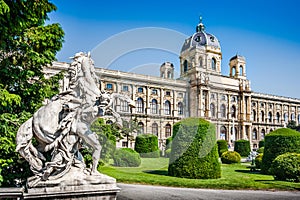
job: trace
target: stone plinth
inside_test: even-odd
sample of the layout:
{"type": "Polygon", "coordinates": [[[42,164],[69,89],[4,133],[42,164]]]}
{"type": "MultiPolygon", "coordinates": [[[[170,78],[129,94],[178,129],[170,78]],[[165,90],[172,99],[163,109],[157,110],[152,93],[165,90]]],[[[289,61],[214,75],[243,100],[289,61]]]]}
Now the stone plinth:
{"type": "MultiPolygon", "coordinates": [[[[82,199],[87,200],[103,200],[101,199],[109,200],[116,199],[116,195],[120,190],[116,184],[116,180],[113,178],[103,174],[91,175],[83,171],[83,169],[72,167],[63,177],[55,179],[51,177],[49,180],[45,181],[40,180],[35,183],[33,187],[28,187],[26,192],[23,193],[23,199],[46,199],[57,200],[61,199],[76,200],[82,199]]],[[[36,177],[32,177],[28,179],[28,184],[36,181],[36,177]]]]}
{"type": "Polygon", "coordinates": [[[99,184],[101,185],[97,185],[91,186],[92,185],[84,186],[85,185],[79,186],[54,187],[36,188],[28,189],[28,193],[23,193],[23,199],[37,199],[58,200],[62,199],[67,200],[65,199],[72,200],[112,200],[116,199],[117,193],[121,190],[114,184],[99,184]]]}

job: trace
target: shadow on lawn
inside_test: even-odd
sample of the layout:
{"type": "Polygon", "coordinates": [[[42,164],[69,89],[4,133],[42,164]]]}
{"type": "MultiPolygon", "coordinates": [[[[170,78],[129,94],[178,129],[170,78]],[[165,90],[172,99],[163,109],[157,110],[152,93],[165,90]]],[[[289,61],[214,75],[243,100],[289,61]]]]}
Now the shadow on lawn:
{"type": "MultiPolygon", "coordinates": [[[[285,181],[271,180],[255,180],[255,182],[259,182],[269,185],[274,185],[281,186],[283,185],[279,183],[283,182],[285,181]]],[[[291,190],[295,190],[300,191],[300,184],[299,186],[289,185],[284,185],[284,188],[282,189],[287,190],[285,189],[290,188],[291,190]]]]}
{"type": "Polygon", "coordinates": [[[142,171],[146,173],[158,175],[169,176],[168,173],[168,171],[166,170],[145,170],[147,171],[142,171]]]}
{"type": "Polygon", "coordinates": [[[248,169],[249,170],[246,169],[244,170],[234,170],[237,172],[251,174],[260,174],[260,171],[256,170],[255,171],[251,171],[248,169]]]}

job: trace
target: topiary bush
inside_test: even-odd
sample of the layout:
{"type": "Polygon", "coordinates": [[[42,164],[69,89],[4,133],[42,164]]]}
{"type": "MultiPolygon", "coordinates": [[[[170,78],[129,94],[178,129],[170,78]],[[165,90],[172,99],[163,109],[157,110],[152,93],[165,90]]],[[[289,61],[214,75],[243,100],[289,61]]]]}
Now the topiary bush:
{"type": "Polygon", "coordinates": [[[261,140],[260,142],[259,140],[259,148],[266,146],[265,145],[265,140],[261,140]]]}
{"type": "Polygon", "coordinates": [[[275,180],[289,181],[294,182],[300,182],[300,154],[298,153],[286,153],[276,157],[273,161],[271,165],[271,169],[270,170],[274,176],[275,180]]]}
{"type": "Polygon", "coordinates": [[[218,153],[220,158],[222,154],[223,153],[225,152],[228,151],[228,144],[226,140],[218,140],[217,142],[218,148],[218,153]]]}
{"type": "Polygon", "coordinates": [[[261,172],[265,174],[272,174],[269,170],[273,161],[276,157],[280,155],[288,152],[293,153],[300,153],[300,133],[294,130],[286,128],[282,128],[274,131],[265,136],[265,141],[264,154],[262,160],[261,172]]]}
{"type": "Polygon", "coordinates": [[[171,153],[171,149],[167,149],[165,152],[165,157],[168,158],[169,158],[171,153]]]}
{"type": "Polygon", "coordinates": [[[258,151],[256,152],[260,154],[264,152],[264,147],[261,147],[257,150],[258,151]]]}
{"type": "Polygon", "coordinates": [[[138,167],[141,163],[141,159],[139,153],[138,153],[132,149],[128,148],[121,148],[116,150],[114,156],[113,155],[114,164],[115,166],[124,167],[138,167]]]}
{"type": "Polygon", "coordinates": [[[235,141],[234,147],[234,151],[238,152],[242,157],[244,157],[248,156],[251,150],[250,147],[250,142],[247,140],[239,140],[235,141]]]}
{"type": "Polygon", "coordinates": [[[135,144],[135,151],[139,153],[141,157],[150,158],[156,158],[160,157],[160,153],[158,147],[158,140],[157,136],[150,134],[141,134],[136,137],[135,144]]]}
{"type": "Polygon", "coordinates": [[[260,154],[256,156],[255,161],[255,165],[257,169],[261,169],[262,161],[263,153],[260,153],[260,154]]]}
{"type": "Polygon", "coordinates": [[[228,151],[224,152],[221,156],[221,159],[222,163],[226,164],[239,163],[240,163],[241,159],[241,157],[239,153],[234,151],[228,151]]]}
{"type": "Polygon", "coordinates": [[[176,123],[173,127],[173,138],[170,157],[169,161],[168,174],[172,176],[196,179],[204,179],[221,178],[221,168],[220,164],[218,160],[218,154],[216,141],[215,126],[207,121],[203,119],[197,118],[186,118],[181,121],[176,123]]]}
{"type": "Polygon", "coordinates": [[[170,137],[166,139],[166,150],[171,149],[172,141],[172,137],[170,137]]]}

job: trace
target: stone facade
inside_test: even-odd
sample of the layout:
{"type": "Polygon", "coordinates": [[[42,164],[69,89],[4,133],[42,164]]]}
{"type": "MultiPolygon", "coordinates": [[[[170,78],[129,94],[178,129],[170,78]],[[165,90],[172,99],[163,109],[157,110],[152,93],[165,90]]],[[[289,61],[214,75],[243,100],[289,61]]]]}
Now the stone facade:
{"type": "MultiPolygon", "coordinates": [[[[180,53],[180,78],[174,80],[174,65],[168,62],[163,63],[160,69],[160,77],[149,76],[100,68],[96,68],[96,72],[102,81],[99,86],[103,90],[125,94],[136,101],[136,108],[130,109],[126,103],[119,100],[115,102],[115,109],[126,120],[137,118],[140,129],[136,134],[145,133],[158,135],[160,148],[163,149],[165,145],[165,139],[172,135],[173,124],[185,117],[201,117],[213,122],[216,126],[216,134],[218,139],[226,139],[231,146],[235,140],[242,139],[249,139],[253,148],[257,147],[259,142],[268,133],[278,128],[283,127],[291,120],[295,120],[297,125],[300,124],[300,99],[257,93],[251,90],[250,83],[246,75],[246,61],[245,57],[238,55],[232,57],[229,62],[229,76],[221,75],[221,67],[222,53],[220,44],[217,38],[213,35],[205,31],[205,26],[200,22],[196,28],[196,32],[190,37],[185,40],[180,53]]],[[[44,72],[51,74],[68,66],[66,63],[53,62],[53,66],[48,67],[44,72]]],[[[118,147],[123,147],[128,143],[124,140],[117,144],[118,147]]],[[[67,87],[68,83],[64,79],[61,83],[63,89],[67,87]]],[[[134,141],[130,141],[129,147],[134,148],[134,141]]]]}

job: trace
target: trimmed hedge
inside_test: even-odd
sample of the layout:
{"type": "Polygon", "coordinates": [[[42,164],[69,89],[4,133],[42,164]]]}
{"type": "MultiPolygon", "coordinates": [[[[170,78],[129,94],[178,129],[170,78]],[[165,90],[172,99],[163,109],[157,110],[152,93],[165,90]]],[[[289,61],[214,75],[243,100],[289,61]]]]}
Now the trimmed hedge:
{"type": "Polygon", "coordinates": [[[150,158],[156,158],[160,157],[160,152],[158,146],[158,140],[157,136],[150,134],[141,134],[136,137],[135,144],[135,151],[139,153],[141,157],[150,158]]]}
{"type": "Polygon", "coordinates": [[[273,161],[276,157],[280,155],[288,152],[293,153],[300,153],[300,133],[294,130],[287,128],[282,128],[274,131],[265,136],[265,140],[264,155],[262,161],[262,165],[261,167],[262,173],[267,174],[271,174],[270,170],[269,170],[273,161]]]}
{"type": "Polygon", "coordinates": [[[138,167],[141,163],[141,159],[139,153],[138,153],[132,149],[128,148],[122,148],[116,150],[113,158],[115,167],[116,166],[123,167],[138,167]]]}
{"type": "Polygon", "coordinates": [[[170,137],[166,139],[166,150],[171,149],[172,141],[172,139],[174,138],[170,137]]]}
{"type": "Polygon", "coordinates": [[[168,158],[169,158],[171,153],[171,149],[167,149],[165,152],[165,157],[168,158]]]}
{"type": "Polygon", "coordinates": [[[173,125],[173,139],[170,158],[169,161],[168,174],[171,176],[188,178],[195,179],[212,179],[221,177],[221,166],[218,160],[218,154],[216,141],[215,126],[207,121],[203,119],[197,118],[187,118],[173,125]]]}
{"type": "Polygon", "coordinates": [[[235,140],[234,151],[235,151],[239,153],[242,157],[244,157],[248,156],[251,150],[250,146],[250,142],[247,140],[237,140],[236,142],[235,140]]]}
{"type": "Polygon", "coordinates": [[[256,156],[255,161],[255,165],[257,169],[261,169],[262,161],[263,153],[260,153],[260,154],[256,156]]]}
{"type": "Polygon", "coordinates": [[[266,146],[265,145],[265,140],[261,140],[260,142],[259,140],[259,148],[266,146]]]}
{"type": "Polygon", "coordinates": [[[218,148],[218,153],[220,158],[222,154],[223,153],[225,152],[228,151],[228,144],[226,140],[218,140],[217,142],[218,148]]]}
{"type": "Polygon", "coordinates": [[[222,163],[226,164],[239,163],[240,163],[241,159],[241,157],[239,153],[234,151],[228,151],[224,152],[221,156],[221,159],[222,163]]]}
{"type": "Polygon", "coordinates": [[[300,154],[298,153],[286,153],[281,155],[280,155],[275,158],[272,163],[270,171],[271,171],[274,176],[275,180],[289,181],[294,182],[300,182],[300,154]]]}

